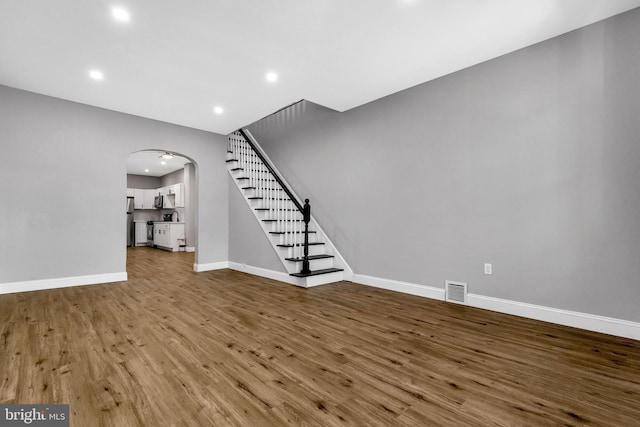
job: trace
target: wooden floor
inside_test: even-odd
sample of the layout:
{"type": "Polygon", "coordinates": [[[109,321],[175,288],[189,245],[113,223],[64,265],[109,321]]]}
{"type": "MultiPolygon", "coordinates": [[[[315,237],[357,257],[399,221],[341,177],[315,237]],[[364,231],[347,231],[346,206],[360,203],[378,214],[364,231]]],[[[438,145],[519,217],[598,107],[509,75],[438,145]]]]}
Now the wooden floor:
{"type": "Polygon", "coordinates": [[[0,295],[0,403],[70,403],[71,426],[256,426],[285,425],[538,426],[573,425],[640,426],[640,341],[617,338],[343,282],[307,290],[229,270],[193,273],[193,254],[165,252],[146,248],[135,248],[128,251],[128,282],[5,295],[0,295]]]}

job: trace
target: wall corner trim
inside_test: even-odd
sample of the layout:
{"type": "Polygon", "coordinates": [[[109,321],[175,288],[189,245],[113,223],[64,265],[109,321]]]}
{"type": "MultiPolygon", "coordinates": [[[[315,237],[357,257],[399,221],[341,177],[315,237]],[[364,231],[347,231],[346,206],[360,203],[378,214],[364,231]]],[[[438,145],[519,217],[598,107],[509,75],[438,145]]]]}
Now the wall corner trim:
{"type": "Polygon", "coordinates": [[[225,261],[221,262],[202,264],[194,264],[192,269],[196,272],[200,272],[216,270],[222,269],[229,268],[229,263],[228,261],[225,261]]]}
{"type": "Polygon", "coordinates": [[[107,283],[120,282],[129,280],[126,272],[111,273],[58,278],[16,282],[4,283],[0,283],[0,294],[6,294],[13,293],[34,291],[51,289],[68,287],[89,285],[107,283]]]}

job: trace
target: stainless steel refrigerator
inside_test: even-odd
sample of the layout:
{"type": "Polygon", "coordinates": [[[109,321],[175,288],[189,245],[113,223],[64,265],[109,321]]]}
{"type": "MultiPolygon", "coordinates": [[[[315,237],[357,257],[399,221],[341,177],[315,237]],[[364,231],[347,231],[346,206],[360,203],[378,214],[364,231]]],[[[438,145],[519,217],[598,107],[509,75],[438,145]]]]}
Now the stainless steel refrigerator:
{"type": "Polygon", "coordinates": [[[135,246],[135,227],[133,215],[134,209],[134,198],[129,196],[128,196],[126,200],[126,211],[127,217],[126,224],[127,246],[131,247],[135,246]]]}

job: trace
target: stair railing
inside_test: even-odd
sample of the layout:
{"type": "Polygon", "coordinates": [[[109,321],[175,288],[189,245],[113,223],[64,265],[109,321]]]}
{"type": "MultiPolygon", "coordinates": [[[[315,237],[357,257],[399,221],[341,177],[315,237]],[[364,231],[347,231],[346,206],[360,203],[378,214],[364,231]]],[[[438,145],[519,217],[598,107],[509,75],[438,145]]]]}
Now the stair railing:
{"type": "Polygon", "coordinates": [[[309,203],[309,199],[305,199],[304,205],[300,203],[266,158],[243,129],[236,131],[242,138],[229,138],[229,151],[233,151],[244,173],[243,178],[249,181],[245,187],[254,189],[254,195],[259,200],[264,200],[263,209],[269,209],[268,217],[271,222],[275,222],[275,229],[285,237],[281,241],[286,245],[292,245],[292,258],[302,260],[301,274],[310,274],[309,257],[309,223],[311,219],[311,207],[309,203]],[[297,238],[300,234],[304,235],[304,243],[300,244],[297,238]],[[289,199],[283,198],[282,191],[289,199]]]}

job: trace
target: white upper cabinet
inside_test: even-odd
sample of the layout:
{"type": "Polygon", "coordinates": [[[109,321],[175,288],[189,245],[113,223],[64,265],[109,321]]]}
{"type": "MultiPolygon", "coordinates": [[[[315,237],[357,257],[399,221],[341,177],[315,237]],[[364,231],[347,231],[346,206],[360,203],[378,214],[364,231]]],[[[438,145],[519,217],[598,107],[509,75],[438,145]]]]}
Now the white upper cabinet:
{"type": "Polygon", "coordinates": [[[154,189],[134,189],[134,209],[154,209],[154,199],[157,194],[158,196],[158,190],[154,189]]]}
{"type": "Polygon", "coordinates": [[[134,189],[134,208],[137,209],[144,209],[144,191],[146,190],[140,189],[134,189]]]}
{"type": "Polygon", "coordinates": [[[134,209],[155,209],[154,200],[156,196],[161,195],[163,196],[163,208],[170,209],[180,207],[184,207],[183,190],[183,183],[180,183],[157,189],[127,189],[127,195],[130,195],[134,197],[134,209]]]}
{"type": "Polygon", "coordinates": [[[178,183],[161,189],[164,190],[163,197],[164,195],[163,204],[164,208],[169,208],[184,207],[184,203],[182,197],[182,184],[178,183]]]}

